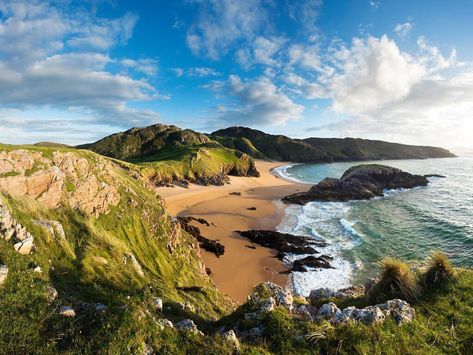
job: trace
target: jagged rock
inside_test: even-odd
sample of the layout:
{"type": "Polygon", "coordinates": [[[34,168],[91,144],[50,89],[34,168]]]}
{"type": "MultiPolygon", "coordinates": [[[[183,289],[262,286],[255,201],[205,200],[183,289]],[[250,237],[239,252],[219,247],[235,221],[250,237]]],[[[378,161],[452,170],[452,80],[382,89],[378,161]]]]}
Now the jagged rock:
{"type": "Polygon", "coordinates": [[[157,323],[160,327],[162,331],[165,328],[174,328],[174,327],[173,323],[170,320],[163,318],[159,319],[158,319],[157,323]]]}
{"type": "Polygon", "coordinates": [[[131,260],[132,265],[135,270],[140,276],[144,276],[144,273],[141,267],[141,266],[133,254],[129,253],[125,253],[123,260],[123,264],[127,264],[128,260],[131,260]]]}
{"type": "Polygon", "coordinates": [[[49,285],[46,288],[46,297],[49,302],[52,302],[57,299],[58,295],[58,294],[57,290],[53,287],[49,285]]]}
{"type": "Polygon", "coordinates": [[[201,235],[201,232],[199,228],[191,225],[190,223],[193,221],[209,226],[210,224],[205,220],[201,218],[196,218],[188,216],[184,217],[180,216],[182,217],[177,217],[177,220],[180,224],[181,228],[191,235],[198,241],[200,246],[205,250],[214,253],[218,257],[224,254],[225,248],[222,244],[214,240],[209,239],[201,235]]]}
{"type": "Polygon", "coordinates": [[[229,343],[233,345],[233,347],[237,349],[237,351],[240,347],[240,344],[238,339],[234,331],[232,330],[230,330],[222,334],[223,339],[229,343]]]}
{"type": "Polygon", "coordinates": [[[283,201],[289,203],[294,203],[303,205],[311,201],[337,201],[364,200],[379,196],[383,196],[385,189],[411,188],[419,186],[427,186],[428,180],[423,176],[410,174],[399,169],[387,166],[379,165],[361,165],[350,168],[346,171],[340,179],[332,178],[326,178],[316,185],[309,189],[309,191],[286,196],[283,201]]]}
{"type": "Polygon", "coordinates": [[[14,243],[14,248],[17,252],[21,254],[26,255],[30,254],[34,249],[35,247],[34,240],[35,239],[31,236],[24,240],[20,241],[15,244],[14,243]]]}
{"type": "Polygon", "coordinates": [[[76,315],[74,309],[68,306],[61,306],[59,312],[60,315],[64,317],[75,317],[76,315]]]}
{"type": "Polygon", "coordinates": [[[333,268],[330,263],[333,259],[333,258],[327,255],[315,256],[311,255],[297,260],[295,260],[291,269],[289,272],[293,271],[294,272],[307,272],[309,268],[316,268],[314,269],[323,268],[333,268]]]}
{"type": "Polygon", "coordinates": [[[365,293],[365,286],[352,286],[347,288],[338,290],[334,290],[329,288],[322,288],[316,289],[311,291],[309,295],[309,301],[313,304],[317,304],[319,301],[330,298],[338,298],[342,299],[347,298],[353,298],[363,296],[365,293]]]}
{"type": "Polygon", "coordinates": [[[278,257],[281,261],[288,254],[315,254],[316,252],[314,246],[322,247],[326,246],[326,243],[304,236],[294,235],[268,230],[250,230],[246,231],[237,231],[241,236],[247,238],[252,242],[278,251],[278,257]]]}
{"type": "Polygon", "coordinates": [[[295,307],[294,312],[294,313],[298,315],[302,318],[304,319],[311,320],[315,318],[317,314],[317,308],[309,304],[303,304],[295,307]]]}
{"type": "Polygon", "coordinates": [[[262,313],[268,313],[274,310],[274,309],[276,305],[276,301],[271,297],[270,297],[264,301],[260,309],[262,313]]]}
{"type": "Polygon", "coordinates": [[[43,227],[48,231],[51,236],[60,238],[60,240],[65,240],[66,238],[64,230],[62,225],[60,222],[52,220],[42,220],[38,221],[35,221],[34,223],[43,227]]]}
{"type": "Polygon", "coordinates": [[[352,322],[360,322],[368,325],[372,325],[384,322],[387,317],[391,317],[399,325],[401,325],[412,321],[415,317],[415,309],[410,306],[407,302],[397,299],[388,301],[385,303],[358,309],[352,306],[346,308],[342,311],[332,302],[324,304],[319,310],[315,319],[318,321],[326,320],[333,324],[338,324],[352,322]]]}
{"type": "Polygon", "coordinates": [[[251,296],[249,296],[249,303],[254,307],[261,310],[268,298],[272,298],[275,302],[275,306],[282,306],[291,311],[293,307],[293,296],[291,291],[271,282],[265,282],[257,286],[251,296]]]}
{"type": "Polygon", "coordinates": [[[202,335],[204,334],[200,331],[199,331],[197,327],[193,321],[189,319],[185,319],[177,323],[175,326],[177,329],[187,331],[198,334],[202,335]]]}
{"type": "Polygon", "coordinates": [[[316,320],[319,321],[326,320],[330,322],[333,322],[336,318],[337,314],[341,313],[340,309],[339,309],[335,303],[331,302],[330,302],[321,306],[316,316],[316,320]]]}
{"type": "Polygon", "coordinates": [[[153,299],[152,305],[153,303],[153,307],[156,311],[161,312],[163,309],[163,302],[161,298],[155,297],[153,299]]]}
{"type": "Polygon", "coordinates": [[[6,281],[8,274],[8,267],[5,265],[0,264],[0,285],[1,285],[6,281]]]}

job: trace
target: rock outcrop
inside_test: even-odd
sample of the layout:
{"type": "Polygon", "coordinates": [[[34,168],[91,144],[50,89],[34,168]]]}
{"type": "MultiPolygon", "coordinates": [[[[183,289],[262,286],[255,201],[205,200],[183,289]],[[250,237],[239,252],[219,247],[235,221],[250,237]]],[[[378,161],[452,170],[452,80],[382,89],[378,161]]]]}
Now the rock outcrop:
{"type": "Polygon", "coordinates": [[[0,197],[0,237],[8,241],[12,240],[14,249],[20,254],[27,255],[31,253],[35,250],[36,246],[34,242],[34,237],[18,222],[13,218],[9,210],[0,197]]]}
{"type": "Polygon", "coordinates": [[[199,243],[200,247],[209,252],[214,253],[218,257],[224,254],[225,250],[224,245],[214,240],[209,239],[203,236],[199,228],[190,224],[193,221],[209,226],[208,222],[201,218],[188,217],[177,217],[177,220],[180,224],[182,229],[195,238],[199,243]]]}
{"type": "Polygon", "coordinates": [[[6,265],[0,264],[0,286],[6,281],[8,274],[8,267],[6,265]]]}
{"type": "Polygon", "coordinates": [[[427,186],[428,180],[423,176],[410,174],[399,169],[387,166],[379,165],[361,165],[350,168],[346,171],[340,179],[332,178],[326,178],[306,192],[298,193],[283,198],[283,202],[303,205],[312,201],[337,201],[364,200],[373,198],[383,196],[385,189],[413,188],[420,186],[427,186]]]}

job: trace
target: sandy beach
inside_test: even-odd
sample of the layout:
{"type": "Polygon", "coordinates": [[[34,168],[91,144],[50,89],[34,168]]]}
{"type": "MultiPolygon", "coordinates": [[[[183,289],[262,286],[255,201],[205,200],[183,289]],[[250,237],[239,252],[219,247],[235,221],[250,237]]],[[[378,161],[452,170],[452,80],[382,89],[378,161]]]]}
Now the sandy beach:
{"type": "Polygon", "coordinates": [[[157,188],[158,192],[165,200],[169,213],[174,216],[192,216],[206,219],[211,225],[207,227],[196,223],[205,237],[218,240],[225,246],[225,253],[218,258],[213,254],[202,250],[202,255],[205,265],[213,271],[211,276],[218,288],[240,302],[244,302],[256,284],[266,281],[272,281],[281,285],[287,285],[288,275],[279,273],[287,270],[284,264],[275,258],[275,251],[252,243],[236,234],[235,230],[260,229],[274,229],[279,223],[284,214],[285,205],[280,201],[280,197],[299,191],[308,190],[308,185],[293,183],[280,178],[272,173],[270,169],[287,164],[279,162],[256,161],[257,168],[261,175],[259,178],[249,177],[230,177],[231,184],[223,186],[207,186],[191,185],[188,189],[177,187],[172,188],[168,187],[157,188]],[[234,192],[242,193],[240,196],[230,194],[234,192]]]}

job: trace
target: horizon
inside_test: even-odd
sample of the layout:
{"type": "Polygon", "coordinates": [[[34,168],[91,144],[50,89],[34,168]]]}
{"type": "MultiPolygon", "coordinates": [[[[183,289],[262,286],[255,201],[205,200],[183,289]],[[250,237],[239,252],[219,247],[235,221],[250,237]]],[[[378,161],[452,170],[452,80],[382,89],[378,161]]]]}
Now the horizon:
{"type": "Polygon", "coordinates": [[[237,125],[294,138],[360,138],[405,144],[442,147],[456,152],[473,150],[470,134],[473,128],[470,113],[473,109],[473,51],[467,43],[473,32],[468,15],[473,9],[473,3],[462,1],[454,4],[420,1],[415,3],[360,0],[345,4],[317,0],[276,2],[255,0],[190,1],[139,3],[128,1],[52,1],[0,1],[0,142],[7,144],[28,144],[45,141],[74,145],[92,142],[130,127],[145,127],[158,122],[207,133],[237,125]]]}

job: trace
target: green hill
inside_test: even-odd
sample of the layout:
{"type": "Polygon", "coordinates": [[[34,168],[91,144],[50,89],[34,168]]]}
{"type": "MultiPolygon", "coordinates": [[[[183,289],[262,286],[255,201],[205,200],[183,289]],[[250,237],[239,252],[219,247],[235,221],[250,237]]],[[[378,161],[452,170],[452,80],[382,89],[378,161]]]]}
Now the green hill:
{"type": "Polygon", "coordinates": [[[225,182],[227,175],[246,176],[259,176],[251,157],[239,151],[225,147],[203,134],[190,130],[183,130],[175,126],[157,124],[143,128],[133,128],[127,131],[114,134],[104,138],[94,143],[78,146],[78,148],[91,150],[102,155],[140,165],[142,173],[157,184],[177,182],[184,180],[204,184],[221,184],[225,182]]]}
{"type": "Polygon", "coordinates": [[[230,127],[212,133],[210,136],[224,145],[238,149],[256,158],[264,157],[272,160],[308,163],[347,161],[380,160],[393,159],[417,159],[453,157],[456,156],[447,150],[436,147],[406,145],[381,141],[351,138],[340,139],[334,138],[317,138],[295,139],[279,135],[272,135],[245,127],[230,127]]]}

